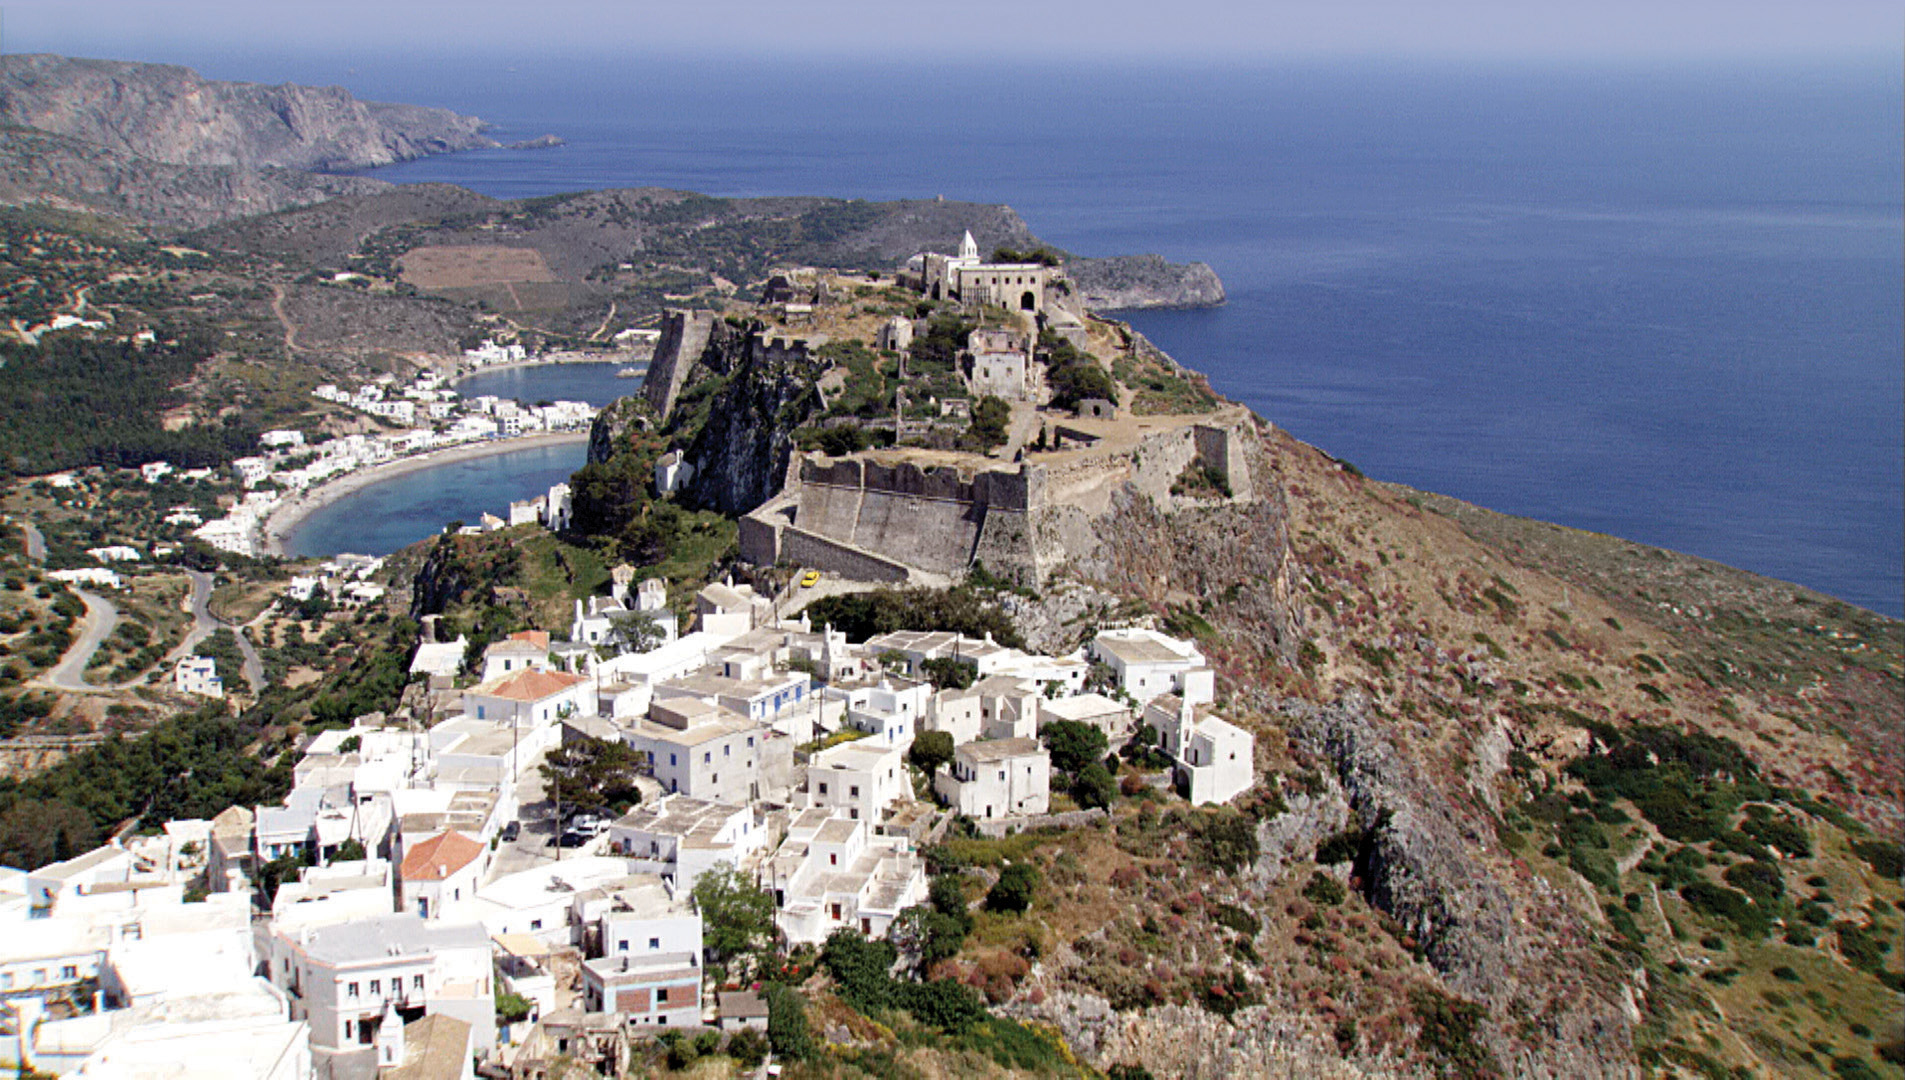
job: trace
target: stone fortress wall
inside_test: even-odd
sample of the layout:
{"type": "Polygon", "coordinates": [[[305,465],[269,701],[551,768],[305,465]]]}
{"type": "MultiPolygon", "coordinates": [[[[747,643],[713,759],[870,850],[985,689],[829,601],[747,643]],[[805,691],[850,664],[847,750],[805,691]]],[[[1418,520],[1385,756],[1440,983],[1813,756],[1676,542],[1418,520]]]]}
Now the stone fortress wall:
{"type": "Polygon", "coordinates": [[[1226,477],[1235,502],[1254,497],[1243,450],[1248,416],[1237,415],[1157,428],[1137,439],[1058,454],[1011,467],[972,459],[972,466],[915,462],[889,451],[833,459],[804,454],[793,461],[781,494],[741,520],[741,555],[755,564],[793,563],[858,579],[882,581],[957,579],[977,561],[996,574],[1038,584],[1072,551],[1089,549],[1094,521],[1110,511],[1116,493],[1128,487],[1166,506],[1189,500],[1171,495],[1171,487],[1193,463],[1209,466],[1226,477]]]}

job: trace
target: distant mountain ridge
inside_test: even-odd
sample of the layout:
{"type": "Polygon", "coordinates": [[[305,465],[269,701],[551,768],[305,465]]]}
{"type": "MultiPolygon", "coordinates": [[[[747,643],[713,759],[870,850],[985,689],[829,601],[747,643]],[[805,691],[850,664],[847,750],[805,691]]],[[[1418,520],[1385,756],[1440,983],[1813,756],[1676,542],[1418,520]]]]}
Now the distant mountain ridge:
{"type": "Polygon", "coordinates": [[[380,166],[436,153],[496,147],[483,120],[432,107],[361,101],[342,88],[213,81],[181,66],[32,54],[0,56],[0,124],[36,129],[154,161],[183,166],[229,166],[330,171],[380,166]]]}

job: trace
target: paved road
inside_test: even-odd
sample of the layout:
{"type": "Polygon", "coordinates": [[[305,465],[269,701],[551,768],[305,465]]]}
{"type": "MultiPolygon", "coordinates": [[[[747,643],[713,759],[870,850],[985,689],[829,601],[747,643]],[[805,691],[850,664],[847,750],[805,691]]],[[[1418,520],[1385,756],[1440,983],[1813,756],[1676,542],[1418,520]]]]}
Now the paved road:
{"type": "Polygon", "coordinates": [[[21,524],[25,533],[26,553],[28,559],[37,562],[44,562],[46,555],[46,549],[43,535],[31,521],[22,519],[21,524]]]}
{"type": "Polygon", "coordinates": [[[80,635],[55,667],[43,679],[44,683],[56,689],[69,692],[84,692],[104,689],[84,682],[84,674],[93,655],[101,644],[113,631],[119,620],[117,609],[103,597],[83,590],[74,589],[75,594],[85,603],[86,615],[80,635]]]}

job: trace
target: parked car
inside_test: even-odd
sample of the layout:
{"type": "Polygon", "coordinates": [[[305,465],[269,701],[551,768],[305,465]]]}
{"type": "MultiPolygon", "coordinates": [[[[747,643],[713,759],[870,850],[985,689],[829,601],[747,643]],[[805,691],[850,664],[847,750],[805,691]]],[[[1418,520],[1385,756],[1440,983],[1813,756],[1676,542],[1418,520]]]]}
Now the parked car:
{"type": "Polygon", "coordinates": [[[803,588],[811,588],[817,585],[821,579],[821,575],[819,571],[815,570],[809,570],[800,578],[800,586],[803,588]]]}
{"type": "Polygon", "coordinates": [[[520,837],[520,822],[512,820],[505,825],[501,832],[501,839],[505,842],[514,842],[520,837]]]}

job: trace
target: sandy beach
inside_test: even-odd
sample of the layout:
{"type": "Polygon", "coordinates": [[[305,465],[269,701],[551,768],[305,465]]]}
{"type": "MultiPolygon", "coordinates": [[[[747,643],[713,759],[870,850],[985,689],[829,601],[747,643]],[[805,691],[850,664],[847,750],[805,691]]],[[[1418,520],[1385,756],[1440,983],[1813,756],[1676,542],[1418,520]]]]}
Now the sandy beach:
{"type": "Polygon", "coordinates": [[[318,509],[373,484],[423,469],[507,452],[586,442],[589,436],[587,430],[548,433],[455,446],[394,460],[345,474],[316,487],[290,497],[274,509],[262,526],[259,550],[266,555],[284,556],[283,540],[303,519],[318,509]]]}

